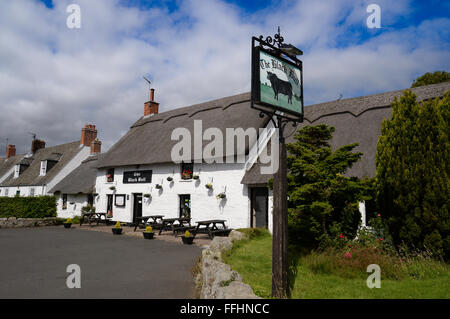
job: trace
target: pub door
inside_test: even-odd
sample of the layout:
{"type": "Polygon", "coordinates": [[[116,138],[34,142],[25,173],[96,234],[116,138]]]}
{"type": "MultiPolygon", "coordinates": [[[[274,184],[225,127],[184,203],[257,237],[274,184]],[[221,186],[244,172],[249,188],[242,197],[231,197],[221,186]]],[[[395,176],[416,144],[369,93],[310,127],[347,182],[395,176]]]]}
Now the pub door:
{"type": "Polygon", "coordinates": [[[140,217],[142,217],[142,193],[137,193],[133,194],[133,223],[135,220],[135,218],[140,217]]]}
{"type": "Polygon", "coordinates": [[[181,218],[185,218],[183,217],[190,218],[191,216],[191,199],[190,194],[181,194],[183,195],[179,195],[180,203],[180,210],[179,214],[181,218]]]}
{"type": "Polygon", "coordinates": [[[255,227],[268,228],[268,187],[255,187],[251,189],[251,227],[255,227]]]}
{"type": "Polygon", "coordinates": [[[113,215],[113,195],[109,194],[107,196],[107,215],[108,217],[112,217],[113,215]]]}

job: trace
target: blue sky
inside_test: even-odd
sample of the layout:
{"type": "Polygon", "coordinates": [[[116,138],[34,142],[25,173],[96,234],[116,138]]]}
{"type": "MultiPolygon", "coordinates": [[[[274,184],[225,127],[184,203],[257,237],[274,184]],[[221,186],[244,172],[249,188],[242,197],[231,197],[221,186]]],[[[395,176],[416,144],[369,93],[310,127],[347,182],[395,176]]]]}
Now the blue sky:
{"type": "Polygon", "coordinates": [[[272,1],[214,0],[152,1],[126,0],[16,0],[0,2],[0,111],[0,146],[3,150],[5,136],[22,152],[29,150],[30,138],[28,131],[36,132],[50,145],[76,140],[83,125],[87,123],[96,124],[105,149],[117,141],[142,114],[144,101],[148,99],[148,86],[142,78],[143,74],[151,79],[162,111],[248,91],[250,90],[250,40],[253,35],[273,35],[279,25],[286,42],[292,43],[303,50],[305,104],[309,105],[336,99],[341,95],[346,98],[408,88],[414,79],[426,72],[450,69],[450,2],[441,1],[379,0],[294,0],[272,1]],[[369,29],[366,24],[367,15],[366,8],[371,2],[381,6],[381,29],[369,29]],[[65,11],[71,3],[79,4],[81,9],[81,29],[69,29],[65,23],[69,14],[65,11]]]}

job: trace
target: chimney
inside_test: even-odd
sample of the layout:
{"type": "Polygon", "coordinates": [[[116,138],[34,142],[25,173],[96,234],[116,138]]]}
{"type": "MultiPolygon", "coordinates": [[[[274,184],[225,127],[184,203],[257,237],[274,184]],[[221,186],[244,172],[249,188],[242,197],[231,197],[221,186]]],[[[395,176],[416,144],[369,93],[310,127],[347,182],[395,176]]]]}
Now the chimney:
{"type": "Polygon", "coordinates": [[[150,115],[153,114],[158,114],[159,104],[160,103],[154,102],[154,91],[153,87],[150,91],[150,99],[149,101],[144,103],[144,116],[150,115]]]}
{"type": "Polygon", "coordinates": [[[8,159],[8,158],[16,155],[16,149],[15,145],[11,145],[9,144],[7,145],[6,154],[6,159],[8,159]]]}
{"type": "Polygon", "coordinates": [[[97,135],[97,131],[95,127],[95,125],[87,124],[86,124],[83,129],[82,127],[81,134],[80,144],[85,146],[90,147],[92,142],[96,139],[97,135]]]}
{"type": "Polygon", "coordinates": [[[37,139],[34,139],[32,142],[31,153],[34,154],[40,149],[46,148],[45,147],[45,141],[37,139]]]}
{"type": "Polygon", "coordinates": [[[98,140],[98,138],[94,138],[96,139],[92,141],[90,147],[90,154],[93,155],[101,153],[101,141],[98,140]]]}

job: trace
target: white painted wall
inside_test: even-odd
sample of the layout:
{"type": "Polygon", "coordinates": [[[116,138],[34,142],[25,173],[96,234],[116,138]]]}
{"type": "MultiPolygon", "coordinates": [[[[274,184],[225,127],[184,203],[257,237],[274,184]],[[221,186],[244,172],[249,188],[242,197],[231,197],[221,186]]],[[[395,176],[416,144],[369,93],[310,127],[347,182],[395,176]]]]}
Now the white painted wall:
{"type": "Polygon", "coordinates": [[[44,190],[44,186],[15,186],[11,187],[1,187],[0,190],[0,196],[14,197],[15,196],[18,189],[20,191],[20,195],[21,197],[26,196],[32,196],[31,191],[32,187],[34,190],[34,196],[38,196],[43,195],[44,190]],[[6,189],[8,189],[8,195],[6,195],[6,189]]]}
{"type": "Polygon", "coordinates": [[[62,194],[59,194],[57,198],[57,217],[64,218],[72,218],[75,216],[81,216],[82,213],[80,209],[88,204],[87,198],[88,199],[86,194],[78,194],[74,195],[68,194],[67,197],[67,208],[63,209],[62,205],[63,203],[62,194]]]}
{"type": "Polygon", "coordinates": [[[114,182],[110,183],[106,182],[106,170],[98,170],[96,184],[96,190],[99,195],[95,198],[94,203],[98,212],[106,212],[107,202],[107,194],[123,194],[127,195],[125,208],[113,206],[113,221],[131,222],[133,214],[133,193],[151,193],[152,199],[143,198],[143,215],[163,215],[167,218],[179,217],[179,194],[191,194],[191,216],[193,224],[199,220],[222,219],[227,220],[226,226],[234,228],[250,227],[250,217],[248,187],[240,183],[245,172],[243,163],[225,164],[215,163],[213,164],[194,164],[194,174],[199,174],[200,180],[181,180],[181,168],[178,164],[150,165],[143,165],[136,169],[136,167],[120,167],[115,169],[114,182]],[[152,184],[123,184],[123,171],[145,170],[153,170],[152,184]],[[223,200],[217,199],[215,195],[225,191],[227,198],[223,200]],[[205,186],[208,182],[213,184],[213,190],[209,191],[205,186]],[[164,189],[160,190],[155,188],[155,184],[162,184],[164,189]],[[172,175],[173,181],[169,183],[166,178],[172,175]],[[117,188],[113,191],[108,188],[113,185],[117,188]]]}

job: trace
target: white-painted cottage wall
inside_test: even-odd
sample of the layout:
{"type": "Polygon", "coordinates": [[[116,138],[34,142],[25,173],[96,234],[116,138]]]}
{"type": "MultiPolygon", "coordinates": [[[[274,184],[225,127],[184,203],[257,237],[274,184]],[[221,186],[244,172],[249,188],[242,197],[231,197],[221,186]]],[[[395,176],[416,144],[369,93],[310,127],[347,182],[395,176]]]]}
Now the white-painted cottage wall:
{"type": "Polygon", "coordinates": [[[94,200],[97,212],[106,212],[107,202],[107,194],[126,194],[126,207],[117,207],[113,204],[113,221],[131,222],[133,214],[133,193],[149,193],[153,196],[149,199],[143,197],[143,215],[163,215],[167,218],[179,217],[179,194],[191,194],[191,217],[193,223],[200,220],[221,219],[227,220],[226,225],[233,228],[242,228],[250,226],[250,217],[248,187],[240,183],[245,172],[243,163],[216,163],[212,164],[194,164],[194,174],[199,174],[199,180],[181,180],[181,166],[176,164],[154,165],[141,165],[137,170],[135,166],[115,168],[114,177],[114,182],[110,183],[106,182],[106,170],[98,170],[96,182],[96,189],[99,196],[94,200]],[[148,170],[152,169],[152,184],[123,184],[123,171],[148,170]],[[226,192],[226,199],[220,200],[215,196],[222,192],[226,192]],[[213,191],[209,190],[204,186],[208,183],[213,183],[213,191]],[[162,184],[163,189],[159,190],[155,188],[155,184],[162,184]],[[166,181],[169,176],[174,177],[172,182],[166,181]],[[116,189],[111,191],[109,187],[114,185],[116,189]]]}
{"type": "Polygon", "coordinates": [[[62,194],[60,194],[57,199],[57,217],[64,218],[72,218],[75,216],[81,216],[82,212],[81,213],[81,208],[87,205],[88,203],[86,194],[78,194],[74,195],[68,194],[67,197],[67,209],[62,209],[63,200],[62,198],[62,194]]]}
{"type": "Polygon", "coordinates": [[[0,196],[3,196],[12,197],[16,196],[16,192],[19,190],[20,191],[20,195],[21,197],[26,196],[39,196],[44,194],[44,187],[42,186],[14,186],[10,187],[2,187],[0,196]],[[31,189],[34,188],[34,195],[31,194],[31,189]],[[8,189],[8,195],[6,195],[6,189],[8,189]]]}

